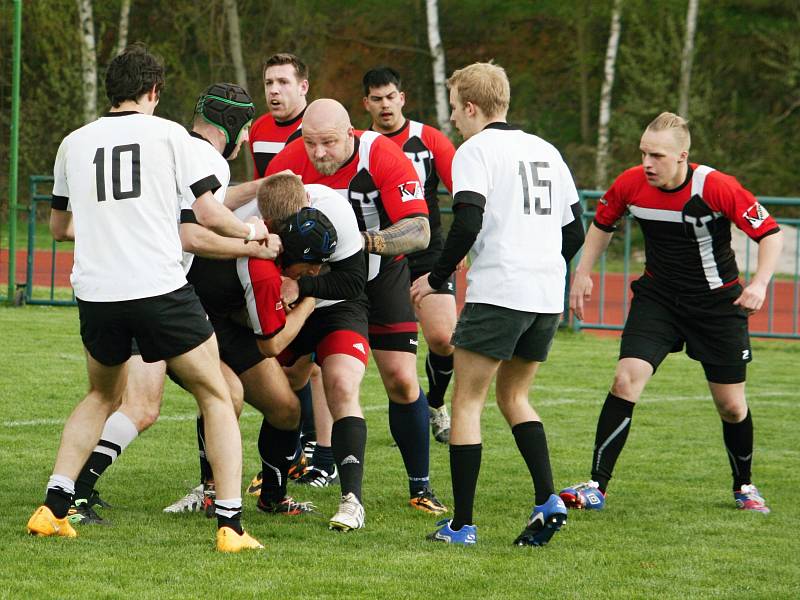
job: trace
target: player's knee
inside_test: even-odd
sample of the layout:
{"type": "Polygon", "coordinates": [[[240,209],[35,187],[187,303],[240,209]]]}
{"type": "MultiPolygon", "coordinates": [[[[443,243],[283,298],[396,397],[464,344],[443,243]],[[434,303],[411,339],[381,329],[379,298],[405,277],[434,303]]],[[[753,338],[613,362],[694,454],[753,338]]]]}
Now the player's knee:
{"type": "Polygon", "coordinates": [[[355,400],[357,402],[359,390],[360,378],[347,371],[326,371],[325,376],[325,391],[329,402],[338,405],[345,405],[355,400]]]}
{"type": "Polygon", "coordinates": [[[448,333],[444,332],[435,332],[428,338],[426,338],[430,351],[441,356],[449,356],[453,354],[454,348],[450,343],[452,332],[448,333]]]}
{"type": "Polygon", "coordinates": [[[737,423],[743,420],[747,415],[748,409],[746,401],[744,399],[732,398],[721,401],[717,399],[716,406],[721,419],[729,423],[737,423]]]}
{"type": "Polygon", "coordinates": [[[625,370],[618,370],[615,375],[611,390],[612,394],[620,398],[633,402],[637,401],[645,384],[639,378],[629,371],[625,370]]]}
{"type": "Polygon", "coordinates": [[[398,370],[389,373],[384,378],[384,384],[388,395],[391,401],[400,404],[410,404],[416,401],[419,397],[419,383],[415,372],[408,373],[403,370],[398,370]]]}
{"type": "Polygon", "coordinates": [[[243,409],[244,401],[244,391],[240,381],[237,379],[235,384],[229,383],[229,391],[231,400],[237,419],[240,416],[243,409]]]}

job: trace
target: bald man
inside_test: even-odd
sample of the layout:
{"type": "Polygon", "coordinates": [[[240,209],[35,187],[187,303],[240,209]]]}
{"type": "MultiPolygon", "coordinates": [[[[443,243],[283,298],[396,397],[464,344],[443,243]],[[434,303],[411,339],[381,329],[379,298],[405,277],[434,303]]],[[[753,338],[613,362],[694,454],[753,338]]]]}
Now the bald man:
{"type": "MultiPolygon", "coordinates": [[[[416,377],[417,325],[409,296],[409,272],[405,254],[427,248],[431,236],[423,187],[411,162],[394,143],[374,131],[354,131],[347,110],[334,99],[319,99],[309,105],[304,116],[302,140],[291,142],[270,163],[267,175],[288,169],[299,175],[306,184],[320,183],[333,188],[350,202],[362,234],[368,269],[366,291],[369,301],[369,342],[388,395],[390,429],[401,453],[408,474],[410,506],[437,516],[447,511],[430,488],[429,464],[428,403],[416,377]]],[[[331,405],[333,416],[332,447],[341,479],[343,495],[340,513],[348,511],[363,514],[360,492],[367,427],[360,410],[343,413],[331,405]]],[[[293,302],[302,294],[303,279],[297,284],[287,283],[284,290],[284,302],[293,302]]]]}

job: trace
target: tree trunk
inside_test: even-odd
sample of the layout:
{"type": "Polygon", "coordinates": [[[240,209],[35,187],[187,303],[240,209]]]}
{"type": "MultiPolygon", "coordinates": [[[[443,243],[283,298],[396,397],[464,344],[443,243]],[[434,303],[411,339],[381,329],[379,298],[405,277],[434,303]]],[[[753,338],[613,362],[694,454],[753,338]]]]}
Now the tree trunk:
{"type": "Polygon", "coordinates": [[[684,45],[682,54],[681,67],[679,90],[678,114],[688,120],[689,114],[689,103],[691,75],[695,42],[695,37],[699,0],[689,0],[686,19],[686,32],[684,45]]]}
{"type": "Polygon", "coordinates": [[[128,44],[129,16],[130,14],[131,0],[122,0],[120,11],[119,25],[118,30],[118,37],[113,56],[121,54],[128,44]]]}
{"type": "MultiPolygon", "coordinates": [[[[236,82],[245,89],[247,89],[247,71],[244,67],[244,56],[242,53],[242,31],[239,25],[239,10],[236,4],[236,0],[225,0],[225,17],[228,22],[228,41],[233,62],[233,70],[236,78],[236,82]]],[[[245,157],[245,176],[249,179],[253,179],[253,163],[249,159],[249,152],[242,152],[240,154],[245,157]]]]}
{"type": "Polygon", "coordinates": [[[426,0],[426,7],[428,31],[428,38],[432,59],[433,76],[438,128],[449,137],[453,134],[449,118],[449,104],[446,85],[445,55],[439,29],[438,14],[438,0],[426,0]]]}
{"type": "Polygon", "coordinates": [[[621,27],[621,16],[622,0],[614,0],[609,38],[604,67],[604,79],[601,90],[599,113],[595,184],[597,189],[605,189],[608,177],[609,128],[611,113],[611,105],[612,91],[615,74],[615,65],[619,42],[621,27]]]}
{"type": "Polygon", "coordinates": [[[95,38],[92,5],[91,0],[76,0],[78,9],[81,35],[81,63],[84,104],[83,112],[84,122],[88,123],[95,120],[97,116],[97,66],[95,46],[95,38]]]}
{"type": "Polygon", "coordinates": [[[588,7],[588,0],[585,0],[581,2],[576,21],[577,56],[579,79],[580,116],[581,138],[582,143],[588,145],[591,136],[590,127],[589,73],[589,63],[590,59],[587,47],[588,7]]]}

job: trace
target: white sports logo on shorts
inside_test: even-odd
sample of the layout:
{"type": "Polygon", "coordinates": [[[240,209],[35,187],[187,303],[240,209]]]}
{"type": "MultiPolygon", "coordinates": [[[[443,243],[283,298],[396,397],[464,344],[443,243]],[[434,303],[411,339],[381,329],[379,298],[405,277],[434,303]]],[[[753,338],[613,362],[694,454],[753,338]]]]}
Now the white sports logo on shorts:
{"type": "Polygon", "coordinates": [[[744,349],[746,350],[742,350],[742,360],[748,360],[750,357],[750,350],[748,349],[744,349]]]}

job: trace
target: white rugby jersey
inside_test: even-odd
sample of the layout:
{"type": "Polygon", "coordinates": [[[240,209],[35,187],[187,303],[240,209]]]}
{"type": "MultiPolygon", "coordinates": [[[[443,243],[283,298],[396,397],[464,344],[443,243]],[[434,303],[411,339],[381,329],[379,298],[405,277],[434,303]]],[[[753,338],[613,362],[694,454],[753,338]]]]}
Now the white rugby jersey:
{"type": "MultiPolygon", "coordinates": [[[[317,209],[327,217],[335,227],[337,235],[337,246],[328,263],[340,261],[350,257],[362,251],[362,238],[356,217],[349,202],[338,192],[327,186],[319,184],[306,184],[305,188],[309,195],[311,207],[317,209]]],[[[341,300],[316,299],[316,307],[320,308],[341,302],[341,300]]]]}
{"type": "MultiPolygon", "coordinates": [[[[229,163],[213,145],[197,133],[190,132],[190,142],[195,154],[195,160],[205,165],[208,170],[216,176],[220,186],[214,193],[214,198],[223,205],[230,181],[230,170],[229,163]]],[[[195,198],[191,193],[189,195],[181,194],[180,209],[191,209],[195,198]]],[[[184,251],[182,262],[184,273],[188,273],[191,267],[195,255],[184,251]]],[[[180,214],[178,214],[178,221],[180,224],[180,214]]]]}
{"type": "Polygon", "coordinates": [[[177,123],[157,117],[133,112],[117,112],[108,114],[68,135],[60,144],[54,168],[53,207],[72,210],[75,234],[74,262],[71,280],[77,298],[88,301],[119,301],[157,296],[180,288],[186,281],[181,263],[182,253],[176,220],[180,193],[194,198],[218,187],[217,179],[205,163],[195,160],[195,149],[185,129],[177,123]]]}
{"type": "Polygon", "coordinates": [[[561,253],[561,228],[574,220],[571,206],[580,201],[571,173],[556,148],[544,140],[504,123],[493,123],[461,145],[456,152],[453,164],[453,195],[456,201],[473,198],[480,205],[480,197],[485,199],[482,227],[471,250],[472,261],[467,276],[466,302],[485,303],[527,312],[558,313],[563,312],[566,265],[561,253]],[[456,197],[461,192],[473,193],[456,197]]]}
{"type": "MultiPolygon", "coordinates": [[[[328,186],[320,184],[305,184],[305,188],[308,193],[311,207],[319,210],[330,220],[337,232],[337,246],[328,263],[337,262],[352,256],[363,249],[361,235],[356,217],[350,204],[343,195],[328,186]]],[[[261,216],[258,207],[257,200],[254,199],[238,209],[234,213],[242,220],[254,215],[261,216]]],[[[340,300],[316,299],[316,307],[320,308],[340,302],[340,300]]]]}

